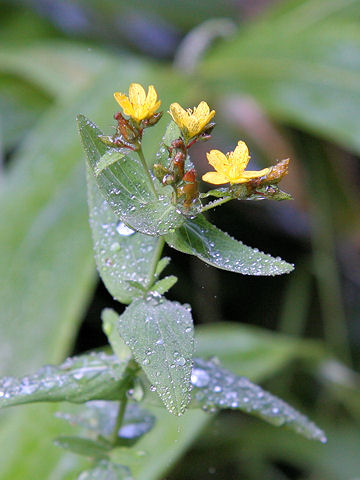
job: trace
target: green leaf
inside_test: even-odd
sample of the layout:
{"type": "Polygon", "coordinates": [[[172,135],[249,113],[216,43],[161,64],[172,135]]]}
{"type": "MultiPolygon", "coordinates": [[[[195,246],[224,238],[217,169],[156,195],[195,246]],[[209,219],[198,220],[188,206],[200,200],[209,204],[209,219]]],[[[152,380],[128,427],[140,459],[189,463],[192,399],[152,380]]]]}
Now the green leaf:
{"type": "Polygon", "coordinates": [[[132,357],[130,350],[125,344],[123,340],[120,336],[116,328],[119,315],[113,309],[107,308],[101,312],[101,317],[103,324],[103,330],[107,337],[113,351],[118,359],[122,361],[128,362],[132,357]]]}
{"type": "Polygon", "coordinates": [[[44,111],[50,104],[50,100],[42,91],[14,76],[0,75],[0,123],[1,143],[3,148],[9,151],[20,143],[24,137],[38,120],[44,111]]]}
{"type": "MultiPolygon", "coordinates": [[[[76,425],[98,434],[104,437],[111,435],[115,428],[119,407],[119,402],[99,401],[91,401],[80,407],[76,406],[76,411],[71,413],[61,412],[57,412],[57,417],[65,420],[72,425],[76,425]]],[[[147,411],[141,408],[136,403],[128,403],[121,427],[117,433],[122,445],[129,445],[141,437],[153,428],[155,421],[155,417],[147,411]]]]}
{"type": "Polygon", "coordinates": [[[30,45],[20,44],[22,46],[4,45],[0,53],[0,70],[24,79],[40,87],[46,92],[56,97],[72,94],[77,89],[84,88],[92,77],[99,73],[99,69],[103,69],[108,62],[115,59],[104,51],[97,50],[93,45],[91,49],[84,46],[64,41],[49,40],[45,42],[35,42],[30,45]]]}
{"type": "Polygon", "coordinates": [[[133,231],[120,222],[104,198],[95,181],[92,173],[88,170],[88,199],[90,215],[90,224],[92,232],[96,263],[100,275],[105,285],[112,296],[122,303],[130,303],[133,298],[138,296],[142,293],[129,281],[146,285],[152,278],[151,274],[152,264],[156,255],[157,238],[133,231]]]}
{"type": "Polygon", "coordinates": [[[88,165],[92,171],[96,172],[97,165],[102,156],[107,153],[108,157],[106,161],[110,165],[96,175],[96,182],[108,203],[118,217],[129,226],[135,230],[148,235],[163,235],[183,224],[184,217],[177,212],[171,201],[172,191],[171,187],[164,187],[159,184],[159,200],[155,196],[141,162],[136,153],[128,149],[121,149],[120,153],[124,155],[115,163],[111,163],[110,155],[115,155],[118,160],[120,152],[112,151],[98,138],[102,133],[97,127],[82,115],[78,115],[77,119],[79,131],[84,149],[87,155],[88,165]]]}
{"type": "Polygon", "coordinates": [[[149,409],[156,417],[156,425],[148,434],[143,436],[136,444],[135,446],[129,449],[117,449],[112,452],[112,459],[117,462],[128,465],[132,472],[136,480],[158,480],[166,477],[169,470],[170,466],[175,464],[184,455],[186,451],[199,435],[206,425],[211,421],[213,417],[198,409],[194,410],[188,410],[185,415],[179,417],[171,415],[163,408],[148,407],[149,409]],[[150,451],[152,454],[145,454],[150,451]]]}
{"type": "Polygon", "coordinates": [[[345,0],[341,2],[319,0],[285,1],[286,9],[281,5],[274,13],[244,29],[215,48],[201,65],[201,73],[205,85],[217,93],[253,95],[275,119],[320,135],[349,149],[360,152],[360,118],[358,114],[360,107],[360,34],[356,22],[360,12],[358,0],[345,0]]]}
{"type": "Polygon", "coordinates": [[[153,287],[151,288],[151,292],[157,292],[157,293],[162,295],[172,288],[173,284],[174,286],[178,279],[176,276],[171,275],[171,276],[164,277],[164,278],[155,283],[153,287]]]}
{"type": "MultiPolygon", "coordinates": [[[[155,84],[166,106],[176,95],[180,102],[187,87],[184,81],[167,68],[163,69],[123,55],[117,55],[109,59],[109,55],[102,53],[97,62],[89,58],[88,46],[78,47],[78,53],[69,70],[59,62],[55,65],[65,76],[55,75],[51,59],[57,62],[56,55],[44,54],[45,46],[40,45],[38,58],[52,77],[38,68],[29,49],[24,48],[17,62],[19,69],[17,75],[29,78],[49,92],[64,95],[46,114],[42,116],[10,159],[9,168],[5,168],[0,193],[0,217],[4,228],[0,228],[0,321],[1,327],[0,346],[0,370],[2,375],[21,375],[37,369],[44,363],[60,363],[71,350],[79,323],[83,317],[96,278],[86,202],[86,189],[85,174],[82,162],[83,154],[74,121],[77,112],[84,111],[102,125],[109,125],[115,104],[112,94],[115,90],[125,91],[134,78],[144,85],[155,84]],[[65,96],[70,91],[66,76],[70,72],[82,89],[65,96]],[[85,57],[89,59],[89,74],[78,66],[85,57]],[[33,69],[31,74],[22,73],[21,67],[33,69]]],[[[52,418],[53,404],[35,404],[5,411],[1,414],[0,457],[2,480],[23,480],[36,471],[36,480],[61,480],[74,478],[84,460],[54,447],[48,439],[61,434],[58,421],[52,418]]],[[[147,151],[155,152],[161,137],[161,129],[154,128],[151,135],[144,139],[147,151]]],[[[51,48],[53,52],[60,50],[60,42],[51,48]]]]}
{"type": "Polygon", "coordinates": [[[156,268],[155,273],[155,274],[158,278],[163,271],[169,264],[171,260],[170,257],[162,257],[159,261],[156,268]]]}
{"type": "Polygon", "coordinates": [[[125,155],[125,154],[115,150],[111,149],[110,149],[103,155],[102,155],[100,159],[96,164],[94,168],[94,172],[95,176],[98,176],[101,172],[115,163],[121,160],[125,155]]]}
{"type": "Polygon", "coordinates": [[[180,130],[176,123],[171,120],[167,126],[158,151],[155,157],[154,163],[163,165],[165,167],[169,167],[169,149],[171,146],[172,142],[180,137],[180,130]]]}
{"type": "Polygon", "coordinates": [[[196,356],[207,357],[214,355],[219,358],[224,366],[239,375],[248,377],[253,381],[262,381],[282,371],[292,362],[302,359],[308,361],[322,358],[326,355],[321,344],[317,342],[295,338],[293,336],[283,335],[255,326],[226,322],[209,324],[197,326],[195,338],[196,350],[196,356]]]}
{"type": "Polygon", "coordinates": [[[183,226],[178,229],[174,233],[166,235],[166,241],[172,247],[184,253],[195,255],[203,261],[218,268],[235,272],[247,275],[277,275],[290,272],[295,267],[279,258],[274,258],[257,250],[247,246],[241,242],[234,239],[214,226],[206,220],[204,216],[200,215],[194,219],[187,219],[183,226]]]}
{"type": "Polygon", "coordinates": [[[194,360],[194,364],[191,377],[193,405],[201,406],[205,410],[214,411],[221,409],[229,409],[240,410],[260,418],[276,426],[286,426],[310,439],[314,439],[325,443],[327,439],[323,431],[296,410],[280,399],[265,391],[260,387],[252,383],[245,377],[239,377],[223,367],[215,360],[207,361],[199,358],[194,360]]]}
{"type": "Polygon", "coordinates": [[[117,399],[119,395],[128,385],[129,380],[126,371],[127,362],[121,362],[114,356],[107,355],[103,352],[69,358],[59,366],[46,366],[39,369],[37,373],[18,379],[14,377],[5,377],[0,380],[0,408],[34,402],[55,402],[64,401],[80,403],[95,399],[105,399],[110,400],[117,399]]]}
{"type": "Polygon", "coordinates": [[[73,480],[81,470],[88,467],[88,461],[83,457],[77,456],[55,447],[51,440],[60,435],[69,435],[73,433],[70,426],[58,421],[54,416],[58,404],[42,404],[23,405],[21,408],[11,409],[2,412],[1,419],[1,434],[4,439],[1,444],[1,480],[23,480],[33,476],[32,472],[36,472],[36,480],[73,480]]]}
{"type": "Polygon", "coordinates": [[[55,439],[54,442],[55,445],[76,454],[83,455],[87,457],[91,457],[101,459],[107,458],[107,454],[109,453],[112,448],[111,444],[104,441],[87,439],[86,438],[71,436],[60,436],[55,439]]]}
{"type": "Polygon", "coordinates": [[[128,468],[124,466],[110,462],[105,460],[101,460],[95,467],[90,470],[87,470],[81,473],[77,480],[133,480],[133,479],[128,468]]]}
{"type": "Polygon", "coordinates": [[[178,415],[183,414],[189,401],[189,392],[192,357],[194,345],[193,340],[193,324],[190,309],[176,302],[169,301],[157,294],[153,294],[143,299],[135,299],[118,319],[118,330],[120,335],[131,350],[136,360],[143,369],[152,385],[151,390],[156,391],[170,413],[178,415]]]}

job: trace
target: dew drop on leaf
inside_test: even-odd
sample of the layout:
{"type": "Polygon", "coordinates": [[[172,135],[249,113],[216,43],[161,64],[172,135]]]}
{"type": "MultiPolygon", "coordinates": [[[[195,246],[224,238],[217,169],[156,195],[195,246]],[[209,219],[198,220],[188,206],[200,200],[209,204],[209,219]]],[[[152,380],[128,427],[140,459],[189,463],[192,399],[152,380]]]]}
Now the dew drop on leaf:
{"type": "Polygon", "coordinates": [[[120,221],[117,225],[116,227],[116,231],[117,231],[119,235],[124,236],[130,236],[136,233],[136,231],[127,226],[124,222],[120,221]]]}

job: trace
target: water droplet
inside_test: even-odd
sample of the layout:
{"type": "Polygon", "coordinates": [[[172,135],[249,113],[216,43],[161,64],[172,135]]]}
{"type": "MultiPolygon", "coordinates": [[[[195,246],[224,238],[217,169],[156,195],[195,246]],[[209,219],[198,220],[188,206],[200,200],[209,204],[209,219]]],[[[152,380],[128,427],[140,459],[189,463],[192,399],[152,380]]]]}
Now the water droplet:
{"type": "Polygon", "coordinates": [[[186,363],[186,361],[184,357],[179,357],[174,360],[176,364],[180,366],[184,366],[186,363]]]}
{"type": "Polygon", "coordinates": [[[118,242],[114,242],[110,247],[110,250],[113,252],[119,251],[121,248],[120,244],[118,242]]]}
{"type": "Polygon", "coordinates": [[[130,236],[137,232],[129,227],[123,222],[120,221],[117,225],[116,227],[116,231],[117,231],[119,235],[124,236],[130,236]]]}
{"type": "Polygon", "coordinates": [[[195,368],[192,370],[191,379],[191,383],[195,386],[199,388],[205,387],[209,383],[210,379],[209,375],[208,374],[205,370],[195,368]]]}

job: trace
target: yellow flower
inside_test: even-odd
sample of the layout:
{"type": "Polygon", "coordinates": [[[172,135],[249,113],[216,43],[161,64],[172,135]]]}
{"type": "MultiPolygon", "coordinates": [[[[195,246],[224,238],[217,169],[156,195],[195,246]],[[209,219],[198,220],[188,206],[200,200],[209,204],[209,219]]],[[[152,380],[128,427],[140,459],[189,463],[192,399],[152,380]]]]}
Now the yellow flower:
{"type": "Polygon", "coordinates": [[[149,85],[147,96],[144,89],[140,84],[134,83],[130,83],[128,98],[126,95],[119,92],[114,92],[114,97],[123,110],[124,114],[128,115],[137,122],[139,122],[144,119],[150,118],[161,105],[161,101],[157,99],[157,93],[153,85],[149,85]]]}
{"type": "Polygon", "coordinates": [[[249,161],[250,157],[248,148],[245,142],[239,141],[234,151],[229,153],[225,154],[218,150],[212,150],[207,154],[207,158],[210,164],[215,168],[216,172],[209,172],[203,175],[202,179],[207,182],[217,185],[228,183],[235,184],[248,182],[251,179],[261,177],[267,174],[270,170],[270,168],[265,168],[259,171],[244,171],[249,161]]]}
{"type": "Polygon", "coordinates": [[[215,114],[215,110],[210,111],[208,104],[203,100],[198,106],[191,109],[184,110],[178,103],[174,103],[170,105],[170,110],[169,112],[173,119],[180,129],[186,138],[189,139],[195,136],[203,131],[204,127],[208,124],[215,114]]]}

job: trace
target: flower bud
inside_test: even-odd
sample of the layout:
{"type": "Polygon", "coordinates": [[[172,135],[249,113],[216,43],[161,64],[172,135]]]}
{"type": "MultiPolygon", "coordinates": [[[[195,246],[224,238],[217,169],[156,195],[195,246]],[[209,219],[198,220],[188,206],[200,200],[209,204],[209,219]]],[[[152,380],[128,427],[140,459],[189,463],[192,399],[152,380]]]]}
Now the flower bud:
{"type": "Polygon", "coordinates": [[[172,170],[177,181],[181,180],[183,178],[184,174],[185,155],[182,152],[178,151],[172,161],[172,170]]]}

